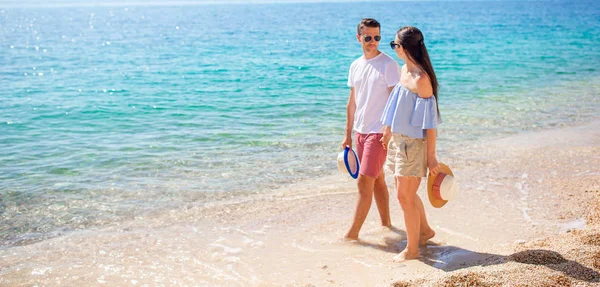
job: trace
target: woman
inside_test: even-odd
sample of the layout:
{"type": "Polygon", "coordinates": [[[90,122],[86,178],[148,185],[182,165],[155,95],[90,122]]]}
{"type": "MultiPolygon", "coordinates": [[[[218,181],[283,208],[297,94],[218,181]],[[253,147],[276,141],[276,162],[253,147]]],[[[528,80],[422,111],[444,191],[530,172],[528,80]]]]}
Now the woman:
{"type": "Polygon", "coordinates": [[[436,234],[428,224],[424,210],[423,204],[417,193],[421,178],[426,177],[428,167],[430,174],[434,175],[438,172],[439,166],[436,155],[436,127],[441,121],[437,104],[437,80],[420,30],[411,26],[407,26],[398,30],[395,40],[389,43],[399,57],[405,62],[401,69],[400,82],[396,85],[391,93],[382,117],[382,121],[385,127],[381,142],[387,150],[387,165],[394,173],[397,195],[404,214],[407,237],[407,247],[394,258],[395,261],[403,261],[420,257],[419,245],[423,245],[436,234]]]}

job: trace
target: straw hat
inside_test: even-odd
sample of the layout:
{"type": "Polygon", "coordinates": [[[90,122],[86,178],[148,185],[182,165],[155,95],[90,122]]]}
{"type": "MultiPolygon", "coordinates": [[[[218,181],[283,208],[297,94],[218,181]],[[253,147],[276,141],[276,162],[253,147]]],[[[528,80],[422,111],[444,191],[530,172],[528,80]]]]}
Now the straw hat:
{"type": "Polygon", "coordinates": [[[456,194],[457,190],[457,186],[456,181],[451,170],[446,164],[440,163],[440,167],[437,174],[435,176],[429,175],[427,181],[428,193],[428,197],[431,205],[437,208],[440,208],[446,204],[448,200],[453,199],[456,194]]]}
{"type": "Polygon", "coordinates": [[[339,153],[337,159],[338,169],[344,174],[349,174],[352,178],[356,179],[358,177],[359,169],[359,161],[357,156],[353,149],[347,147],[339,153]]]}

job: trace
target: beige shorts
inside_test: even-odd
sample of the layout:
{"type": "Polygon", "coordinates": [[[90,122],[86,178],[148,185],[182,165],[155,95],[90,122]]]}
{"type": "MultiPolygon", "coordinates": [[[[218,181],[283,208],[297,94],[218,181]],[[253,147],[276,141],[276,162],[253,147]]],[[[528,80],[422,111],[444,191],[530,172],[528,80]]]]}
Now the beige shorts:
{"type": "Polygon", "coordinates": [[[393,176],[406,176],[425,177],[427,173],[427,163],[426,156],[427,146],[426,139],[422,139],[414,138],[399,134],[394,133],[389,143],[386,162],[386,168],[395,174],[393,176]]]}

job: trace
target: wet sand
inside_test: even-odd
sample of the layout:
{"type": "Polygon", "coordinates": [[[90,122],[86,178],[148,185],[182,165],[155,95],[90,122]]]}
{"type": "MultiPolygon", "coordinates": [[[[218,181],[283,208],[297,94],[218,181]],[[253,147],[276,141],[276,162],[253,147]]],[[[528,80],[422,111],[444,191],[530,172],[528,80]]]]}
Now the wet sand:
{"type": "Polygon", "coordinates": [[[398,263],[390,261],[406,245],[402,213],[393,190],[392,178],[388,173],[393,229],[381,228],[374,203],[357,242],[340,241],[350,224],[356,198],[355,181],[337,174],[283,188],[268,195],[259,195],[233,201],[193,204],[174,210],[139,216],[129,221],[115,223],[110,226],[73,233],[28,245],[0,249],[0,286],[227,286],[499,286],[592,286],[600,283],[600,167],[600,120],[586,125],[518,135],[502,139],[476,143],[437,156],[451,167],[459,182],[459,196],[440,210],[431,207],[427,201],[423,181],[418,193],[424,201],[430,223],[437,233],[433,243],[423,248],[421,259],[398,263]]]}

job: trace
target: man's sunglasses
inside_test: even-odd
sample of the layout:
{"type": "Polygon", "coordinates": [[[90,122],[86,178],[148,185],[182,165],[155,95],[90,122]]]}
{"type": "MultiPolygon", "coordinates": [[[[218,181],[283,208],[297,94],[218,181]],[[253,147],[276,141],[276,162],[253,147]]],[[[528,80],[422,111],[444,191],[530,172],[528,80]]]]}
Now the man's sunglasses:
{"type": "Polygon", "coordinates": [[[379,42],[381,40],[381,36],[377,35],[379,36],[373,36],[375,37],[370,36],[366,36],[362,39],[366,42],[370,42],[373,38],[376,42],[379,42]]]}
{"type": "Polygon", "coordinates": [[[391,41],[390,44],[390,46],[392,50],[395,50],[395,46],[396,46],[400,47],[401,45],[402,44],[398,44],[393,41],[391,41]]]}

